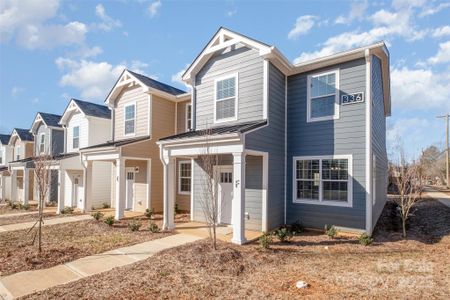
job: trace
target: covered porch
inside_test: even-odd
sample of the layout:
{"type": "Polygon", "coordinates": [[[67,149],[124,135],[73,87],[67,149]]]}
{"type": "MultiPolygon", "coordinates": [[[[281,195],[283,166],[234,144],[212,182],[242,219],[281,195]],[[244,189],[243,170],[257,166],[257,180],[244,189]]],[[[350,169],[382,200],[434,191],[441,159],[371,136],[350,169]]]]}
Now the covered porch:
{"type": "Polygon", "coordinates": [[[10,173],[9,171],[11,177],[10,181],[11,185],[11,192],[10,190],[11,197],[11,201],[15,202],[19,202],[25,205],[28,205],[30,201],[34,201],[34,171],[31,158],[29,161],[11,163],[9,169],[10,167],[10,173]]]}
{"type": "Polygon", "coordinates": [[[114,218],[117,220],[124,218],[126,211],[138,212],[145,212],[146,208],[151,208],[150,200],[151,168],[151,159],[145,151],[140,151],[141,146],[145,148],[145,144],[149,141],[149,137],[131,139],[118,142],[111,142],[87,148],[81,149],[81,159],[83,167],[83,186],[84,188],[83,211],[89,211],[93,208],[97,208],[101,207],[103,203],[114,209],[114,218]],[[102,171],[98,171],[99,166],[101,166],[102,171]]]}
{"type": "Polygon", "coordinates": [[[219,229],[218,233],[223,239],[238,244],[243,244],[255,238],[268,229],[267,216],[268,152],[254,151],[245,147],[245,139],[241,130],[232,132],[228,130],[222,134],[213,134],[209,132],[198,132],[195,137],[192,132],[171,137],[159,141],[164,180],[164,188],[163,199],[164,203],[163,218],[163,229],[175,229],[173,209],[176,200],[177,186],[180,174],[176,172],[177,168],[177,160],[191,161],[191,183],[190,218],[192,223],[177,226],[176,230],[193,230],[198,231],[202,227],[204,233],[208,233],[206,224],[208,216],[212,213],[207,207],[213,201],[216,208],[213,213],[219,229]],[[204,159],[211,156],[215,159],[204,159]]]}

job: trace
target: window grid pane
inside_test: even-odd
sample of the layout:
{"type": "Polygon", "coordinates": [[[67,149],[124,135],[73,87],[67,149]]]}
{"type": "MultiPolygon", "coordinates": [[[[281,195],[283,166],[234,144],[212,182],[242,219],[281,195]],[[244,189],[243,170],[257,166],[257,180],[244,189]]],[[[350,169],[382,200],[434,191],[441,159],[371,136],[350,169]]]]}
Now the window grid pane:
{"type": "Polygon", "coordinates": [[[179,188],[181,192],[190,192],[191,190],[191,164],[189,163],[180,163],[179,168],[180,184],[179,182],[180,186],[179,188]]]}
{"type": "Polygon", "coordinates": [[[235,115],[235,98],[231,98],[231,99],[217,101],[216,106],[216,119],[218,120],[228,118],[233,118],[235,115]]]}
{"type": "Polygon", "coordinates": [[[236,77],[233,77],[225,79],[216,82],[216,119],[219,120],[224,119],[231,118],[235,117],[236,113],[235,109],[236,99],[236,77]]]}
{"type": "Polygon", "coordinates": [[[333,116],[335,113],[335,109],[336,83],[336,73],[331,73],[318,76],[311,77],[310,89],[311,105],[311,118],[317,118],[329,116],[333,116]]]}
{"type": "Polygon", "coordinates": [[[331,95],[331,96],[322,97],[311,99],[311,117],[315,118],[327,116],[333,116],[335,112],[335,95],[331,95]]]}

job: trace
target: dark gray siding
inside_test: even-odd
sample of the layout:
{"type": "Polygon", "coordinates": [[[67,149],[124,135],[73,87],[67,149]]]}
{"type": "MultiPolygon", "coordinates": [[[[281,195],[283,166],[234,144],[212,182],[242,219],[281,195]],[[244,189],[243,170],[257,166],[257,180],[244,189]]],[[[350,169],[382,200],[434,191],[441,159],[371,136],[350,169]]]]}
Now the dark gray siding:
{"type": "Polygon", "coordinates": [[[52,129],[52,153],[53,155],[57,155],[64,152],[64,131],[62,130],[58,130],[52,129]]]}
{"type": "MultiPolygon", "coordinates": [[[[366,147],[365,138],[365,102],[343,106],[340,106],[340,118],[335,120],[306,123],[307,97],[307,73],[290,76],[288,80],[288,145],[287,168],[287,222],[289,223],[299,220],[306,226],[321,228],[326,224],[332,224],[345,227],[363,229],[365,228],[366,195],[365,190],[365,151],[366,147]],[[340,155],[353,155],[353,207],[342,207],[293,203],[293,157],[297,156],[340,155]]],[[[321,70],[317,70],[312,73],[340,68],[340,96],[344,93],[365,92],[365,83],[366,71],[364,58],[321,70]]]]}
{"type": "Polygon", "coordinates": [[[386,194],[387,188],[387,179],[388,161],[386,147],[386,120],[384,110],[384,102],[382,76],[381,61],[378,57],[373,56],[372,65],[372,108],[372,150],[375,157],[374,174],[375,178],[374,183],[375,203],[373,209],[373,225],[374,227],[380,214],[386,202],[387,198],[386,194]]]}
{"type": "Polygon", "coordinates": [[[262,151],[269,153],[268,193],[268,197],[267,201],[268,207],[267,217],[269,230],[284,224],[284,218],[285,172],[284,168],[285,164],[285,76],[275,67],[271,63],[269,65],[268,117],[269,125],[265,127],[253,132],[247,134],[245,139],[246,149],[262,151]]]}
{"type": "Polygon", "coordinates": [[[56,170],[51,170],[51,178],[49,194],[49,201],[52,202],[57,202],[58,200],[58,171],[56,170]]]}
{"type": "Polygon", "coordinates": [[[48,153],[50,150],[49,143],[49,135],[50,131],[47,127],[46,125],[41,122],[37,129],[35,136],[34,150],[34,154],[35,156],[39,156],[40,154],[40,139],[41,134],[44,134],[45,136],[45,142],[44,149],[45,153],[48,153]]]}
{"type": "MultiPolygon", "coordinates": [[[[199,129],[214,125],[214,80],[220,77],[233,74],[238,73],[238,119],[233,123],[257,120],[262,119],[263,101],[262,102],[263,88],[263,60],[259,55],[259,51],[242,46],[234,48],[229,48],[211,58],[196,76],[196,128],[199,129]]],[[[225,124],[231,124],[234,122],[228,122],[225,124]]]]}

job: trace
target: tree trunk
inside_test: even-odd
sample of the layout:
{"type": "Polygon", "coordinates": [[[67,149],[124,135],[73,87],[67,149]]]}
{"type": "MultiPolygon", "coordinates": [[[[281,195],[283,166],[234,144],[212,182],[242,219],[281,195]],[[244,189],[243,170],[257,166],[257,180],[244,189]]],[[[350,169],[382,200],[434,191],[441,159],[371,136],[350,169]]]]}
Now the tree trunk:
{"type": "Polygon", "coordinates": [[[213,249],[216,250],[217,250],[216,234],[216,224],[214,224],[213,227],[213,249]]]}
{"type": "Polygon", "coordinates": [[[402,218],[402,222],[403,238],[406,238],[407,234],[406,233],[406,219],[404,218],[402,218]]]}

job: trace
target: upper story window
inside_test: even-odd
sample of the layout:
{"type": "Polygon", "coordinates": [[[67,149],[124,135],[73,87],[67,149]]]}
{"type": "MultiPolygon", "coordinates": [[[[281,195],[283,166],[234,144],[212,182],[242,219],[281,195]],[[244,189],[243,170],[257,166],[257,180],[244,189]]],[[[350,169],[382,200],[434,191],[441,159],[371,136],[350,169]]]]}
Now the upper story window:
{"type": "Polygon", "coordinates": [[[352,155],[339,155],[337,156],[305,157],[298,157],[294,158],[294,166],[293,203],[302,203],[328,205],[343,206],[352,206],[352,155]]]}
{"type": "Polygon", "coordinates": [[[74,128],[73,126],[72,144],[72,148],[74,149],[78,149],[79,147],[79,126],[75,126],[74,128]]]}
{"type": "Polygon", "coordinates": [[[125,124],[124,125],[125,135],[135,134],[135,108],[136,108],[135,104],[129,104],[125,106],[124,111],[124,120],[125,124]]]}
{"type": "Polygon", "coordinates": [[[237,74],[219,79],[215,79],[215,89],[214,112],[214,122],[222,122],[229,121],[237,119],[238,95],[238,75],[237,74]]]}
{"type": "Polygon", "coordinates": [[[192,106],[191,104],[187,104],[186,107],[186,131],[190,131],[188,130],[192,129],[192,106]]]}
{"type": "Polygon", "coordinates": [[[191,162],[189,161],[180,161],[179,164],[179,172],[178,193],[180,194],[189,194],[191,191],[191,162]]]}
{"type": "Polygon", "coordinates": [[[20,160],[20,154],[21,148],[22,147],[18,146],[16,148],[16,160],[20,160]]]}
{"type": "Polygon", "coordinates": [[[333,70],[333,71],[317,74],[308,75],[307,82],[307,122],[319,121],[337,119],[339,118],[339,70],[333,70]]]}
{"type": "Polygon", "coordinates": [[[0,149],[0,165],[4,164],[3,163],[3,151],[4,150],[0,149]]]}
{"type": "Polygon", "coordinates": [[[39,139],[39,153],[44,153],[45,149],[45,134],[43,133],[41,133],[39,139]]]}

